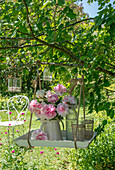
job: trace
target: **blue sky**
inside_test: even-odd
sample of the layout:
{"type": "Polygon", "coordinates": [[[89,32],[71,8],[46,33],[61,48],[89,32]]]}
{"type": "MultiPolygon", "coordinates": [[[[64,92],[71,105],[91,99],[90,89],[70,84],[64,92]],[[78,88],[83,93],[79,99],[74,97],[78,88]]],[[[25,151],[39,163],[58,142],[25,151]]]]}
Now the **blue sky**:
{"type": "MultiPolygon", "coordinates": [[[[83,2],[84,12],[89,14],[90,17],[95,17],[97,15],[98,9],[98,3],[97,2],[93,2],[93,3],[89,5],[87,2],[87,0],[83,0],[82,2],[82,4],[83,2]]],[[[113,5],[114,0],[110,0],[110,1],[113,5]]]]}

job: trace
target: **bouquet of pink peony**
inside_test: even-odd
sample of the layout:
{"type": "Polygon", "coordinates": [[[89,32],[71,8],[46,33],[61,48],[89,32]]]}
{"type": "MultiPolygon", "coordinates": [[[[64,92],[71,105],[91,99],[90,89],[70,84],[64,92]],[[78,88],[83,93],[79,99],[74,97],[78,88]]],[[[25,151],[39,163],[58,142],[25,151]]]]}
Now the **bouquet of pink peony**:
{"type": "Polygon", "coordinates": [[[56,84],[58,85],[53,88],[54,91],[50,91],[50,90],[46,92],[43,90],[38,90],[36,93],[36,97],[39,99],[33,100],[31,101],[29,105],[29,110],[35,114],[37,118],[39,118],[41,120],[47,120],[58,119],[60,120],[68,114],[69,114],[69,107],[76,104],[75,98],[73,96],[67,95],[63,95],[65,94],[67,90],[66,87],[60,84],[56,84]]]}

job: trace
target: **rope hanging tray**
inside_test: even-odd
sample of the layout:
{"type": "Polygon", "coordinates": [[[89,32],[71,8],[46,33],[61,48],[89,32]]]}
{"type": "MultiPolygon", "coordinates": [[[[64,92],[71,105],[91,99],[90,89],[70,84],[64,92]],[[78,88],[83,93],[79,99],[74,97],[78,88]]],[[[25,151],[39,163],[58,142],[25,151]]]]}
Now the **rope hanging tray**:
{"type": "MultiPolygon", "coordinates": [[[[93,140],[96,136],[97,133],[95,132],[93,132],[93,124],[94,122],[90,120],[85,119],[85,101],[84,84],[84,76],[82,76],[82,78],[80,80],[80,92],[79,99],[78,112],[76,112],[77,116],[76,123],[73,124],[72,122],[71,126],[72,130],[71,134],[73,137],[73,139],[71,140],[67,140],[66,137],[66,130],[62,130],[62,140],[35,140],[31,139],[32,132],[35,130],[31,130],[32,117],[33,113],[31,112],[29,127],[29,132],[15,139],[15,142],[20,146],[27,146],[32,147],[30,146],[47,147],[57,147],[72,148],[76,148],[74,149],[81,148],[87,148],[89,145],[93,140]],[[84,116],[83,120],[81,124],[79,124],[79,114],[80,110],[81,98],[82,88],[83,90],[83,112],[84,116]]],[[[39,81],[40,81],[40,77],[38,73],[38,76],[36,78],[36,83],[39,76],[39,81]]],[[[34,97],[35,99],[35,95],[37,84],[35,86],[34,97]]],[[[41,90],[41,85],[40,88],[41,90]]]]}
{"type": "MultiPolygon", "coordinates": [[[[70,140],[66,140],[63,132],[62,131],[63,136],[63,140],[55,141],[57,140],[40,140],[42,141],[38,140],[31,140],[31,134],[32,130],[30,133],[30,144],[31,146],[44,147],[56,147],[71,148],[75,148],[74,141],[70,140]]],[[[87,148],[91,142],[92,142],[96,135],[96,132],[94,132],[93,136],[90,140],[78,141],[76,142],[77,148],[87,148]]],[[[16,138],[15,141],[19,146],[29,146],[27,139],[28,137],[28,133],[24,135],[19,137],[20,138],[16,138]]]]}

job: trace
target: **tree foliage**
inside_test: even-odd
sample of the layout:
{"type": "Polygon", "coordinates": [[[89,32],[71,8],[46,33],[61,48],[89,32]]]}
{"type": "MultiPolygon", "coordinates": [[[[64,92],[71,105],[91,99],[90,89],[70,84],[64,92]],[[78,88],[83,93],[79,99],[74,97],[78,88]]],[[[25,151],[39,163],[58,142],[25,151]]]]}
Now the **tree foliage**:
{"type": "MultiPolygon", "coordinates": [[[[94,109],[97,112],[102,110],[106,110],[108,117],[109,115],[112,119],[114,115],[114,111],[113,109],[114,103],[110,103],[107,98],[102,92],[104,88],[109,86],[115,75],[114,68],[115,70],[115,62],[114,57],[115,47],[114,49],[115,41],[115,15],[114,4],[109,3],[108,4],[109,0],[97,0],[99,6],[99,10],[98,15],[94,18],[89,18],[87,14],[84,13],[82,5],[78,5],[77,0],[38,0],[6,0],[0,2],[0,46],[1,66],[1,70],[2,76],[8,75],[13,69],[16,64],[19,73],[29,72],[30,69],[35,66],[35,67],[45,62],[50,63],[54,62],[56,64],[50,65],[50,70],[55,72],[55,78],[64,79],[62,80],[66,82],[70,82],[69,79],[75,80],[76,73],[79,77],[84,73],[85,78],[87,102],[89,105],[89,110],[90,114],[94,109]],[[61,66],[56,66],[61,63],[61,66]],[[66,67],[63,65],[66,64],[66,67]],[[72,67],[67,66],[71,65],[72,67]]],[[[101,127],[107,123],[104,121],[101,127]]],[[[93,0],[88,0],[89,3],[93,2],[93,0]]]]}

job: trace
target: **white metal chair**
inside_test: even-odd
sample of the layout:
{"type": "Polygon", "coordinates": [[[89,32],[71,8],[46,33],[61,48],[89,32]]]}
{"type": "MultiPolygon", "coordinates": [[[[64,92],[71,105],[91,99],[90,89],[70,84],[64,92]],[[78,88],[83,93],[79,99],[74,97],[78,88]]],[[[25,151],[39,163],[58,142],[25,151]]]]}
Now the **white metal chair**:
{"type": "MultiPolygon", "coordinates": [[[[28,97],[21,95],[16,95],[18,96],[14,96],[9,99],[7,103],[7,105],[8,109],[6,113],[7,115],[7,120],[4,120],[3,121],[3,116],[0,116],[1,117],[2,117],[2,118],[0,121],[0,126],[7,127],[8,127],[8,139],[9,137],[9,127],[12,127],[13,135],[13,139],[14,137],[14,130],[15,126],[19,126],[22,125],[23,127],[23,133],[24,131],[24,123],[26,119],[26,115],[28,110],[29,102],[29,101],[28,97]]],[[[4,113],[2,112],[1,112],[2,114],[4,113]]]]}

